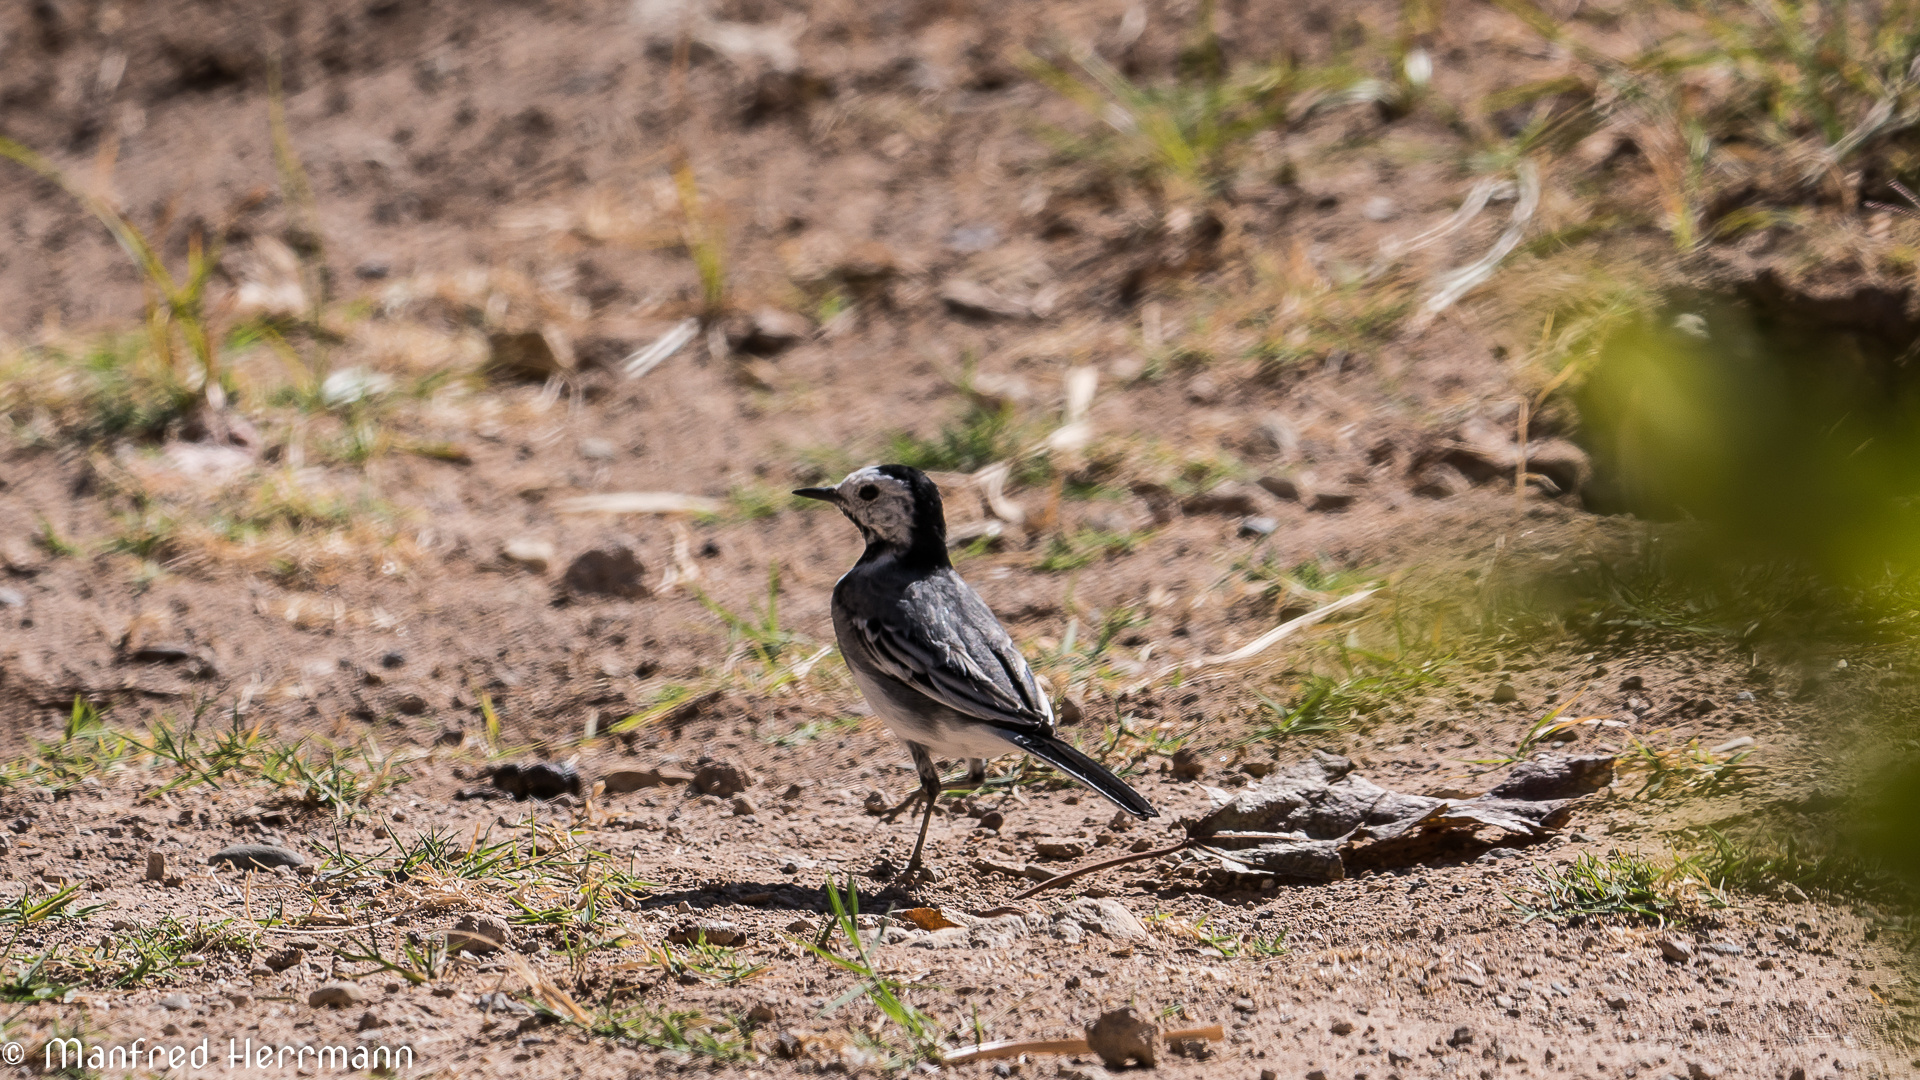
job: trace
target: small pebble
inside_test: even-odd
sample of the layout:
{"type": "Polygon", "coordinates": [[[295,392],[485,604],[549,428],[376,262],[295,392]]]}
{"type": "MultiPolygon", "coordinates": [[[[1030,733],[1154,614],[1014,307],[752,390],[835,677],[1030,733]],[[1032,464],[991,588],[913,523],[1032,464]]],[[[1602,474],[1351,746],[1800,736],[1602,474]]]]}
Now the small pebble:
{"type": "Polygon", "coordinates": [[[222,849],[208,858],[209,865],[225,863],[241,869],[250,869],[270,870],[277,867],[297,868],[306,864],[306,858],[297,852],[275,845],[259,844],[235,844],[222,849]]]}
{"type": "Polygon", "coordinates": [[[364,1002],[365,994],[355,983],[337,981],[323,984],[309,994],[308,999],[310,1007],[340,1007],[364,1002]]]}

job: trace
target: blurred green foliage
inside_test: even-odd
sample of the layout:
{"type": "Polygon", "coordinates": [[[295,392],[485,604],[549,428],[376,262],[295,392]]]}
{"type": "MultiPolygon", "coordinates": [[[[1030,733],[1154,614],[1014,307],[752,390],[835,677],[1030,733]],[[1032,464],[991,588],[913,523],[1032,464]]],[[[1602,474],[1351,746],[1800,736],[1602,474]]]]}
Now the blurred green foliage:
{"type": "Polygon", "coordinates": [[[1658,519],[1690,518],[1706,527],[1723,556],[1796,562],[1836,581],[1853,582],[1920,565],[1920,373],[1909,364],[1920,343],[1920,327],[1839,312],[1819,318],[1719,297],[1681,300],[1611,335],[1576,397],[1598,478],[1590,500],[1594,508],[1658,519]]]}
{"type": "Polygon", "coordinates": [[[1730,645],[1800,677],[1800,698],[1821,694],[1821,732],[1834,764],[1808,781],[1853,793],[1836,835],[1852,856],[1920,885],[1920,742],[1914,741],[1920,649],[1920,371],[1920,329],[1895,299],[1866,290],[1817,303],[1763,281],[1737,295],[1682,295],[1606,334],[1572,396],[1596,473],[1587,495],[1590,508],[1678,524],[1648,529],[1633,552],[1583,561],[1534,581],[1493,606],[1501,631],[1525,634],[1551,623],[1590,640],[1646,639],[1730,645]],[[1843,685],[1825,676],[1850,655],[1863,675],[1843,685]]]}

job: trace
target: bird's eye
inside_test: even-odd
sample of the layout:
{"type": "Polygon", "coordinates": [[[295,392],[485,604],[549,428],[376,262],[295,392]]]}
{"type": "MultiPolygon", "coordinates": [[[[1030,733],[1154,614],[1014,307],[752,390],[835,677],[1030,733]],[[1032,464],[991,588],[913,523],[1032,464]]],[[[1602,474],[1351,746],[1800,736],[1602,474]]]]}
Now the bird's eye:
{"type": "Polygon", "coordinates": [[[857,493],[862,500],[871,501],[876,498],[879,492],[877,486],[872,484],[868,484],[861,487],[857,493]]]}

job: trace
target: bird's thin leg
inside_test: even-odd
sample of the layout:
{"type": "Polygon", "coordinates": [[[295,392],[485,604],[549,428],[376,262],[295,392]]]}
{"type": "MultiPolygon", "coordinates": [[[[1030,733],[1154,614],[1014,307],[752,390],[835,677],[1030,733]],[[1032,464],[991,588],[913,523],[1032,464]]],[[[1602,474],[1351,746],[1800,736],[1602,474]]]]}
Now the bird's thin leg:
{"type": "MultiPolygon", "coordinates": [[[[940,781],[938,791],[978,789],[984,782],[986,775],[986,763],[984,759],[972,758],[967,760],[967,770],[964,774],[940,781]]],[[[886,821],[894,821],[902,813],[929,796],[923,780],[922,786],[918,787],[902,801],[879,815],[886,821]]]]}
{"type": "Polygon", "coordinates": [[[929,826],[941,789],[941,780],[931,755],[925,748],[917,744],[909,744],[921,782],[921,791],[926,803],[916,844],[905,872],[910,876],[919,871],[922,865],[922,854],[929,826]]]}

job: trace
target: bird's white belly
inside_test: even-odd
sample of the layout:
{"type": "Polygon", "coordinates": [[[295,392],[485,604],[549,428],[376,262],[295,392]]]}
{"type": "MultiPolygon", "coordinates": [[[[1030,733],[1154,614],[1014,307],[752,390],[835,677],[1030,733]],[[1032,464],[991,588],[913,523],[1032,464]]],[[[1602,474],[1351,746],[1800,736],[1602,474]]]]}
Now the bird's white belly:
{"type": "Polygon", "coordinates": [[[1018,749],[983,722],[954,723],[945,718],[919,714],[894,700],[877,680],[855,668],[850,668],[868,703],[897,737],[926,747],[936,759],[957,760],[972,758],[991,758],[1013,752],[1018,749]]]}

